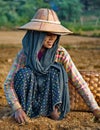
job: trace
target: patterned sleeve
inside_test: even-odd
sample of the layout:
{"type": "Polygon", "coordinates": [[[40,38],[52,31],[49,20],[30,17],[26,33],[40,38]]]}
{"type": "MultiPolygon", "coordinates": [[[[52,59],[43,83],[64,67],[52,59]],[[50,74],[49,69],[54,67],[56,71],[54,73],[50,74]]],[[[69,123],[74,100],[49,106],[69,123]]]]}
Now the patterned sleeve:
{"type": "Polygon", "coordinates": [[[61,46],[60,46],[57,51],[56,57],[56,61],[61,63],[61,65],[62,63],[65,69],[68,74],[69,79],[70,81],[78,92],[82,97],[86,103],[89,107],[92,112],[94,109],[100,109],[93,95],[84,79],[83,79],[81,75],[75,66],[71,58],[70,57],[70,56],[66,50],[61,46]]]}
{"type": "Polygon", "coordinates": [[[25,61],[25,57],[22,49],[17,55],[12,66],[10,71],[9,72],[4,84],[4,90],[6,97],[7,100],[9,105],[11,106],[13,111],[17,110],[17,109],[21,108],[21,106],[18,100],[16,93],[14,89],[13,83],[13,79],[15,74],[19,69],[20,68],[24,66],[25,61]]]}

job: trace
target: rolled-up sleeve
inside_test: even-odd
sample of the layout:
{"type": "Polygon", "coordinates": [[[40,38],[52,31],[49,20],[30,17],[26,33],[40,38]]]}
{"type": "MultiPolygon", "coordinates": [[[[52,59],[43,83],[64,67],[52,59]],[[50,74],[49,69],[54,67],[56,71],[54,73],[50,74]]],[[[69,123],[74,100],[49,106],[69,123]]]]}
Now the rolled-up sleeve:
{"type": "Polygon", "coordinates": [[[14,86],[13,81],[15,73],[22,67],[24,66],[25,62],[25,57],[23,53],[23,50],[21,50],[17,55],[10,70],[6,79],[4,83],[4,89],[5,95],[9,105],[10,105],[13,111],[17,110],[17,109],[21,108],[21,106],[18,100],[16,93],[14,89],[14,86]]]}
{"type": "Polygon", "coordinates": [[[87,84],[77,69],[74,64],[70,56],[66,50],[65,50],[61,45],[58,49],[56,56],[56,61],[62,63],[65,69],[68,74],[69,79],[70,81],[81,96],[84,100],[92,112],[94,109],[100,109],[94,97],[87,84]]]}

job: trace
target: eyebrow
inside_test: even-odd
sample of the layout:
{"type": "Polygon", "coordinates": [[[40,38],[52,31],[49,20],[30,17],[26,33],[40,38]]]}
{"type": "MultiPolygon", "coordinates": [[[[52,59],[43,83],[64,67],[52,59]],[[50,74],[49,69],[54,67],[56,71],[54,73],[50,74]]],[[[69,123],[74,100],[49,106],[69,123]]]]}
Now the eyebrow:
{"type": "Polygon", "coordinates": [[[49,32],[46,34],[50,36],[51,35],[57,35],[49,32]]]}

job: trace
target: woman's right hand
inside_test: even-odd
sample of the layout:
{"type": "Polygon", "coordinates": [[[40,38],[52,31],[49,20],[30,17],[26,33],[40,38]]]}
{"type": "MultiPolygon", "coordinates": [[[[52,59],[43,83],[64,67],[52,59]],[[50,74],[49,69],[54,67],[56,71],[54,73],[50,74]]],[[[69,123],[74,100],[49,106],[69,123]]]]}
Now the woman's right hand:
{"type": "Polygon", "coordinates": [[[25,112],[24,112],[22,108],[21,108],[17,110],[16,110],[14,114],[15,119],[18,123],[23,124],[25,124],[27,122],[27,118],[28,118],[25,112]]]}

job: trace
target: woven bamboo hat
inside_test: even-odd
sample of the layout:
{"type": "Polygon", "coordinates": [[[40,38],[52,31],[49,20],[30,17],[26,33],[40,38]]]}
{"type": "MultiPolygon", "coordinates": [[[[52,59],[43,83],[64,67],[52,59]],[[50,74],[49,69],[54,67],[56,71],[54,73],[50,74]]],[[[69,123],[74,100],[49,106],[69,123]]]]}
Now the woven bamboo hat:
{"type": "Polygon", "coordinates": [[[26,30],[33,30],[46,32],[50,32],[55,34],[64,35],[72,33],[72,32],[63,26],[61,24],[56,14],[53,10],[44,8],[40,8],[42,9],[39,9],[31,20],[31,21],[24,25],[20,27],[19,28],[19,29],[26,30]]]}

